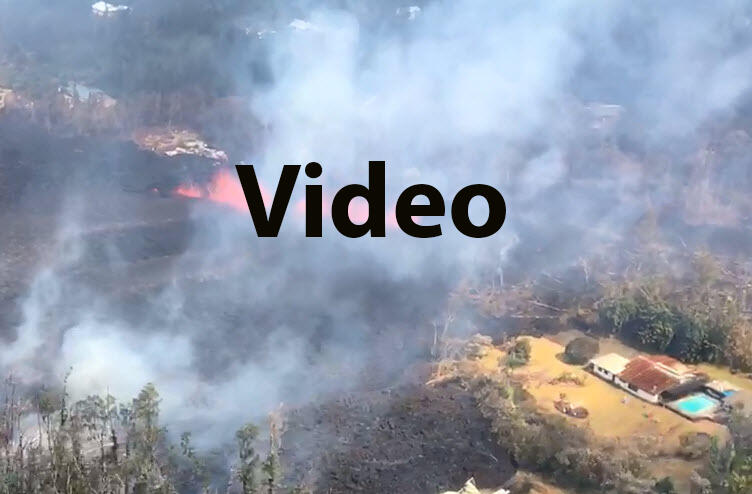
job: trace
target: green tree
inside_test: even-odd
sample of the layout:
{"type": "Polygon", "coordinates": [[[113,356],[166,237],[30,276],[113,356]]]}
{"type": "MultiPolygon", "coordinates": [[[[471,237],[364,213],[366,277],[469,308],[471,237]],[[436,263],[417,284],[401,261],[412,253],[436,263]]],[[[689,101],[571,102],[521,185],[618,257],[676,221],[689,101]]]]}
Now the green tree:
{"type": "Polygon", "coordinates": [[[602,304],[599,310],[599,318],[604,329],[611,334],[618,334],[626,339],[631,340],[652,351],[663,352],[670,344],[674,336],[674,328],[675,318],[671,306],[656,293],[644,291],[635,297],[625,296],[610,300],[602,304]]]}
{"type": "Polygon", "coordinates": [[[599,307],[598,313],[601,324],[605,331],[612,334],[616,334],[620,333],[625,324],[634,318],[637,309],[636,304],[633,298],[627,296],[608,300],[599,307]]]}
{"type": "Polygon", "coordinates": [[[140,445],[152,465],[155,458],[156,449],[160,436],[160,431],[158,423],[160,398],[155,386],[151,383],[147,383],[140,392],[137,398],[133,400],[133,415],[136,427],[137,436],[140,441],[140,445]]]}
{"type": "Polygon", "coordinates": [[[242,486],[243,494],[258,494],[260,485],[258,472],[260,459],[256,451],[254,446],[259,434],[258,427],[250,423],[245,425],[236,432],[236,439],[238,447],[239,462],[237,474],[242,486]]]}
{"type": "Polygon", "coordinates": [[[727,482],[729,494],[748,494],[752,492],[752,455],[749,454],[735,457],[727,482]]]}
{"type": "Polygon", "coordinates": [[[722,446],[715,437],[712,443],[707,466],[708,478],[717,492],[728,494],[747,494],[752,492],[752,417],[740,412],[736,412],[731,415],[728,426],[732,438],[722,446]]]}
{"type": "Polygon", "coordinates": [[[747,320],[739,319],[729,328],[727,343],[724,348],[726,357],[732,367],[746,371],[752,370],[752,325],[747,320]]]}
{"type": "Polygon", "coordinates": [[[279,453],[275,450],[271,450],[268,454],[261,467],[264,474],[268,494],[273,494],[278,487],[281,474],[281,465],[279,459],[279,453]]]}
{"type": "Polygon", "coordinates": [[[180,443],[180,447],[182,455],[188,462],[190,468],[188,475],[190,481],[190,485],[194,487],[200,485],[203,492],[208,491],[209,485],[209,478],[205,461],[198,455],[192,444],[190,432],[185,432],[181,434],[180,443]]]}
{"type": "Polygon", "coordinates": [[[664,301],[646,297],[642,297],[637,306],[637,310],[633,319],[629,325],[640,344],[647,348],[659,352],[664,352],[671,342],[674,336],[674,315],[670,308],[664,301]]]}
{"type": "Polygon", "coordinates": [[[128,469],[133,485],[133,489],[138,492],[147,491],[153,487],[158,486],[167,487],[169,483],[163,473],[157,456],[158,447],[164,436],[164,431],[159,425],[159,408],[160,400],[158,392],[152,383],[147,383],[133,401],[129,412],[128,433],[127,441],[128,469]]]}

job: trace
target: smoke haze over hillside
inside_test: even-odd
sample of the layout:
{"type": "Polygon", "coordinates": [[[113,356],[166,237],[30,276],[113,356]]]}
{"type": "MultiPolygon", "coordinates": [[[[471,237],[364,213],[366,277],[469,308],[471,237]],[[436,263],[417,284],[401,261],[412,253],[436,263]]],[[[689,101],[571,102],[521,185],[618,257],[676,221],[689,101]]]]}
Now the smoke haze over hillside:
{"type": "MultiPolygon", "coordinates": [[[[673,203],[712,118],[728,126],[748,116],[751,17],[744,2],[684,2],[671,6],[640,2],[586,5],[581,2],[441,1],[423,3],[412,17],[397,3],[365,7],[352,2],[291,2],[249,11],[228,0],[207,11],[197,3],[133,1],[131,19],[91,19],[89,1],[33,2],[11,0],[4,5],[3,43],[34,54],[33,63],[50,63],[61,37],[73,72],[83,74],[92,57],[102,69],[90,82],[117,96],[144,91],[170,93],[189,81],[219,97],[233,96],[258,120],[258,134],[230,159],[255,164],[267,189],[273,192],[283,164],[322,163],[324,191],[330,196],[345,183],[366,183],[368,160],[386,160],[388,209],[407,185],[424,182],[440,188],[448,204],[459,189],[471,183],[490,183],[506,196],[507,223],[496,236],[482,240],[464,238],[445,220],[442,238],[419,240],[390,229],[384,239],[341,237],[325,220],[324,239],[305,239],[301,220],[289,210],[279,239],[256,239],[249,216],[201,201],[185,201],[192,226],[180,239],[166,242],[181,246],[157,272],[150,263],[159,255],[139,253],[161,245],[150,236],[138,247],[116,234],[103,240],[91,233],[107,226],[97,209],[116,211],[118,223],[146,221],[170,199],[148,197],[150,208],[125,221],[133,199],[109,182],[110,167],[90,183],[74,170],[62,183],[52,253],[41,260],[21,304],[21,317],[0,357],[25,383],[70,372],[68,386],[75,397],[104,391],[124,399],[152,380],[161,392],[166,420],[180,428],[195,427],[204,446],[231,439],[232,431],[249,419],[257,419],[282,402],[300,403],[361,385],[362,375],[390,377],[424,352],[431,321],[441,318],[448,291],[463,277],[500,280],[505,272],[560,271],[608,243],[618,242],[650,208],[673,203]],[[130,51],[151,47],[131,34],[148,25],[162,26],[165,59],[186,58],[177,68],[139,63],[130,51]],[[200,21],[213,14],[220,20],[204,29],[200,21]],[[186,44],[181,32],[202,34],[186,44]]],[[[723,165],[724,183],[747,180],[745,159],[723,165]]],[[[290,209],[310,182],[301,172],[290,209]]],[[[482,223],[488,208],[473,201],[473,219],[482,223]]],[[[115,153],[112,176],[132,165],[115,153]]],[[[31,186],[24,194],[26,201],[43,192],[31,186]]],[[[87,157],[87,170],[97,166],[98,157],[87,157]]],[[[217,128],[204,128],[205,135],[222,134],[217,128]]]]}

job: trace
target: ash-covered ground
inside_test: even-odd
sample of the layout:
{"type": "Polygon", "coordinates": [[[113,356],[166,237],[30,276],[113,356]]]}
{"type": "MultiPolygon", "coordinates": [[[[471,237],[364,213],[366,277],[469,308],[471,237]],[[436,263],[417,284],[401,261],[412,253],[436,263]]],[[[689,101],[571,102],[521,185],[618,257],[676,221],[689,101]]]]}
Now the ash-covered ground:
{"type": "Polygon", "coordinates": [[[287,418],[282,457],[290,470],[288,476],[293,485],[309,486],[315,492],[395,492],[436,493],[463,485],[467,479],[474,478],[480,488],[496,488],[508,481],[515,471],[507,454],[491,434],[487,420],[482,417],[473,397],[459,386],[428,387],[418,381],[368,393],[348,394],[321,405],[312,405],[293,411],[287,418]],[[307,451],[317,451],[314,456],[307,451]]]}

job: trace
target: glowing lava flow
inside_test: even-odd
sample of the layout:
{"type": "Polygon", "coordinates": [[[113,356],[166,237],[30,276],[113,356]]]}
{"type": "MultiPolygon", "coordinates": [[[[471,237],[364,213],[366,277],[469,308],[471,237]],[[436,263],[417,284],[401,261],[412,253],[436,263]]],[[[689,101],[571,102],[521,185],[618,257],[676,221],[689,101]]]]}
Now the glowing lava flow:
{"type": "MultiPolygon", "coordinates": [[[[185,197],[198,199],[203,198],[218,203],[227,205],[238,211],[248,212],[248,207],[242,187],[238,179],[230,170],[222,168],[213,176],[211,181],[204,189],[194,184],[187,184],[181,185],[174,190],[175,194],[185,197]]],[[[368,209],[367,202],[362,198],[356,198],[350,203],[348,212],[351,219],[354,223],[360,224],[364,223],[368,215],[368,209]]],[[[398,227],[393,207],[386,215],[386,227],[393,230],[398,227]]],[[[294,206],[295,215],[301,218],[305,217],[305,211],[306,207],[305,200],[301,199],[294,206]]],[[[325,216],[330,212],[331,199],[325,196],[322,202],[322,212],[325,216]]],[[[268,210],[271,203],[271,199],[264,187],[260,184],[263,201],[268,210]]]]}
{"type": "MultiPolygon", "coordinates": [[[[220,169],[212,178],[212,179],[204,191],[198,185],[181,185],[174,191],[178,195],[191,198],[205,198],[218,203],[227,205],[238,211],[247,212],[248,208],[244,193],[239,181],[226,169],[220,169]]],[[[271,201],[269,196],[265,189],[261,185],[261,193],[264,204],[269,207],[271,201]]]]}

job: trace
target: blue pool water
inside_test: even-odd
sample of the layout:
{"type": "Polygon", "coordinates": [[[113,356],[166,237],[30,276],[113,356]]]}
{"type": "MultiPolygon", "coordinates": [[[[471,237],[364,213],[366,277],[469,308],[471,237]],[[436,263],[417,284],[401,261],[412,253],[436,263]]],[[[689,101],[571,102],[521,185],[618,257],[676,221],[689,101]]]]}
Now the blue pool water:
{"type": "Polygon", "coordinates": [[[691,414],[698,414],[717,407],[718,402],[712,398],[704,394],[695,394],[676,402],[675,406],[684,413],[691,414]]]}

